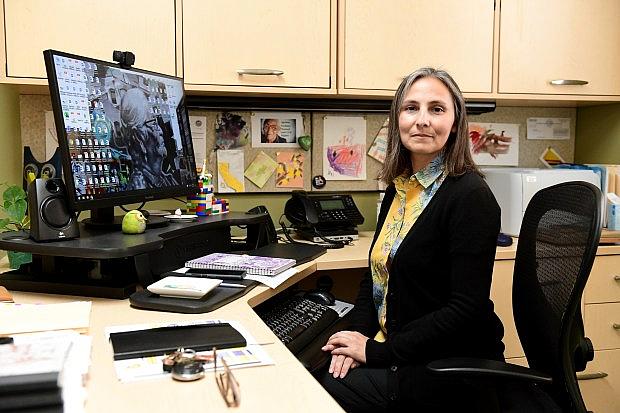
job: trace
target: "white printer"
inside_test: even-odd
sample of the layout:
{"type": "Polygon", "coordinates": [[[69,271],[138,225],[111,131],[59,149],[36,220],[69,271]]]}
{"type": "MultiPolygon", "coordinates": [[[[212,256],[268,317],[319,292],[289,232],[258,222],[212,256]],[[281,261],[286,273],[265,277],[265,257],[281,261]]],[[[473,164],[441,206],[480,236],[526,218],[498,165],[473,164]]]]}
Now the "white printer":
{"type": "Polygon", "coordinates": [[[570,181],[585,181],[593,184],[600,189],[600,177],[593,170],[551,169],[519,168],[482,168],[485,178],[501,209],[501,232],[513,236],[518,236],[524,213],[529,202],[535,193],[544,188],[560,183],[570,181]]]}

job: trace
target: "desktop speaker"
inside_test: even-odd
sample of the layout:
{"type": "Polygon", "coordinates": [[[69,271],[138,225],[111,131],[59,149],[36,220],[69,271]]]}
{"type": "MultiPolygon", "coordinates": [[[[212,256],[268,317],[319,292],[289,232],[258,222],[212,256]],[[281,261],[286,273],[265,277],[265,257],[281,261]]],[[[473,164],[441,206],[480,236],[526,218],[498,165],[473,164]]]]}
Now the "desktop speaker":
{"type": "Polygon", "coordinates": [[[30,217],[30,237],[36,241],[49,241],[70,239],[79,237],[79,229],[75,215],[68,207],[66,188],[62,179],[58,178],[52,179],[37,179],[31,182],[28,187],[28,206],[30,217]]]}

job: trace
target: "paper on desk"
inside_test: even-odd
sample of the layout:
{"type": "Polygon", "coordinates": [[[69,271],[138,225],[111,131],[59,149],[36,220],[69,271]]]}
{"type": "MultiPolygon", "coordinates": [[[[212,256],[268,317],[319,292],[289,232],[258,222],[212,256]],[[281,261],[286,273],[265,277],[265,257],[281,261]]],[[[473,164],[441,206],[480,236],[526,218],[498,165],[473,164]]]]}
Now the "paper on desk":
{"type": "Polygon", "coordinates": [[[30,304],[8,303],[0,303],[0,335],[8,335],[31,332],[57,330],[67,330],[72,329],[81,332],[87,332],[90,323],[91,301],[76,301],[72,302],[51,304],[30,304]]]}
{"type": "Polygon", "coordinates": [[[270,276],[258,275],[247,274],[245,278],[252,280],[257,281],[273,289],[277,288],[277,287],[297,273],[299,271],[294,267],[274,276],[270,276]]]}
{"type": "MultiPolygon", "coordinates": [[[[223,323],[228,323],[244,337],[247,343],[246,347],[222,349],[217,349],[218,357],[224,358],[231,369],[261,366],[274,364],[271,358],[262,347],[246,329],[237,321],[213,319],[209,320],[197,320],[175,323],[161,323],[119,326],[111,326],[104,329],[108,341],[110,334],[120,332],[141,330],[162,327],[223,323]]],[[[127,382],[153,378],[167,377],[169,373],[163,371],[162,362],[163,356],[152,356],[146,357],[113,361],[118,380],[122,382],[127,382]]],[[[205,370],[212,371],[213,363],[206,363],[205,370]]],[[[210,351],[197,353],[209,355],[210,351]]]]}

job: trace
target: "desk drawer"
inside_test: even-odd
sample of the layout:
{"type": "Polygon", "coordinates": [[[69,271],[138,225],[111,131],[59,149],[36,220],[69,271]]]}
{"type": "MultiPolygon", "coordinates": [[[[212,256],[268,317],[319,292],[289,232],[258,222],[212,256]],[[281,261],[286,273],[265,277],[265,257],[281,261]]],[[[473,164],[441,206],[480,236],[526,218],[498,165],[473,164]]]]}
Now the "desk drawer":
{"type": "Polygon", "coordinates": [[[589,362],[585,371],[577,373],[578,382],[585,403],[588,410],[597,413],[615,413],[620,412],[620,350],[595,351],[595,357],[593,361],[589,362]]]}
{"type": "Polygon", "coordinates": [[[584,322],[586,335],[592,340],[595,350],[608,349],[615,349],[620,348],[620,302],[616,303],[594,304],[585,304],[584,317],[584,322]]]}
{"type": "Polygon", "coordinates": [[[620,255],[611,255],[609,256],[597,256],[596,258],[584,292],[584,302],[587,304],[593,303],[620,302],[620,255]]]}

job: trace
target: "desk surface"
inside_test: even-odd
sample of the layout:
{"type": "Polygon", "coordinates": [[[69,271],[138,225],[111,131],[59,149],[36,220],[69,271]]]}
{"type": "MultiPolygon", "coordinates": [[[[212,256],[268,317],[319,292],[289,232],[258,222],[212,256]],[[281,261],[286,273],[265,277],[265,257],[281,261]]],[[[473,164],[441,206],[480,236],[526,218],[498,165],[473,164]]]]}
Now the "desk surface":
{"type": "MultiPolygon", "coordinates": [[[[264,348],[276,365],[233,370],[241,386],[241,406],[234,411],[245,412],[333,412],[342,411],[339,406],[278,339],[251,308],[273,296],[316,271],[340,268],[365,268],[372,233],[365,233],[351,246],[336,250],[330,250],[316,260],[299,266],[300,271],[275,290],[262,286],[258,286],[241,298],[212,312],[203,314],[182,314],[140,310],[130,307],[127,300],[92,298],[91,322],[89,332],[93,339],[92,358],[87,385],[86,412],[110,411],[140,413],[171,412],[228,411],[211,374],[203,379],[189,383],[176,382],[169,378],[127,383],[120,383],[115,376],[111,346],[105,337],[104,330],[107,326],[203,319],[223,319],[239,321],[259,343],[265,343],[264,348]]],[[[13,292],[15,301],[19,303],[52,303],[73,301],[82,297],[13,292]]],[[[6,261],[0,267],[6,268],[6,261]]]]}
{"type": "MultiPolygon", "coordinates": [[[[251,308],[273,296],[316,271],[349,268],[363,268],[367,266],[367,255],[373,233],[360,233],[360,239],[344,249],[331,250],[314,261],[299,266],[300,272],[275,290],[260,285],[241,298],[212,312],[203,314],[182,314],[140,310],[131,308],[127,300],[93,298],[90,332],[93,338],[92,359],[87,386],[86,412],[112,411],[136,413],[214,411],[228,411],[212,376],[190,383],[175,382],[171,379],[156,379],[131,383],[121,383],[117,380],[113,366],[112,349],[103,332],[106,326],[161,322],[172,322],[201,319],[222,319],[237,320],[261,343],[268,343],[264,347],[276,365],[234,370],[241,387],[241,406],[234,411],[246,412],[329,412],[342,411],[337,403],[331,398],[262,321],[251,308]]],[[[16,303],[52,303],[76,300],[77,297],[14,292],[16,303]]],[[[496,259],[514,259],[515,245],[498,249],[496,259]]],[[[619,252],[620,246],[599,247],[599,255],[619,252]]],[[[6,270],[6,261],[0,264],[0,270],[6,270]]]]}

